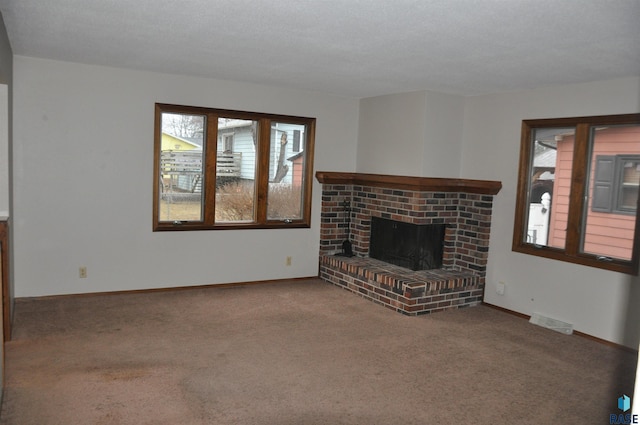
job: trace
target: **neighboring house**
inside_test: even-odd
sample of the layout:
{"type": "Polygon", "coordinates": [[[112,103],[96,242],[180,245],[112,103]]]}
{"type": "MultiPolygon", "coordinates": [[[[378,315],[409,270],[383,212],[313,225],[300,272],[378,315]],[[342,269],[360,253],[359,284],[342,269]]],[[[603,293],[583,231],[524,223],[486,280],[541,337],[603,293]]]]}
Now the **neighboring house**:
{"type": "Polygon", "coordinates": [[[544,193],[553,194],[553,188],[555,177],[555,172],[557,152],[555,149],[549,148],[537,154],[536,154],[534,158],[531,194],[531,201],[539,203],[544,193]]]}
{"type": "Polygon", "coordinates": [[[300,152],[287,159],[292,163],[292,169],[291,173],[292,181],[292,185],[295,187],[301,187],[303,183],[304,159],[304,152],[300,152]]]}
{"type": "MultiPolygon", "coordinates": [[[[584,252],[623,259],[631,259],[640,176],[640,126],[614,126],[595,129],[590,176],[590,181],[584,247],[584,252]]],[[[552,197],[548,246],[564,247],[565,242],[569,192],[574,141],[574,135],[558,137],[554,187],[552,197]]]]}
{"type": "Polygon", "coordinates": [[[163,132],[161,140],[162,160],[161,168],[163,172],[161,183],[165,192],[169,191],[171,192],[175,191],[195,193],[200,193],[202,185],[202,138],[184,138],[176,136],[163,132]]]}
{"type": "Polygon", "coordinates": [[[163,131],[161,140],[162,144],[161,148],[162,151],[175,150],[193,150],[197,149],[201,150],[202,148],[201,138],[183,138],[171,135],[163,131]]]}
{"type": "Polygon", "coordinates": [[[534,158],[531,182],[531,188],[529,210],[527,233],[527,242],[539,245],[547,245],[550,220],[550,201],[553,194],[557,151],[552,146],[547,147],[541,147],[541,150],[535,154],[534,158]]]}
{"type": "MultiPolygon", "coordinates": [[[[218,125],[218,144],[217,148],[219,153],[242,153],[241,169],[240,178],[250,180],[255,178],[255,148],[251,122],[244,120],[229,120],[218,125]]],[[[283,133],[287,142],[284,146],[283,157],[283,164],[289,170],[280,183],[293,184],[293,165],[291,157],[302,152],[303,146],[304,134],[302,126],[294,124],[273,123],[271,128],[270,165],[269,177],[271,181],[276,177],[283,133]]]]}
{"type": "MultiPolygon", "coordinates": [[[[256,150],[251,121],[230,119],[222,121],[218,124],[217,159],[217,176],[250,180],[255,180],[256,161],[256,150]]],[[[197,193],[201,192],[202,166],[202,138],[194,138],[178,137],[162,132],[163,167],[163,183],[165,188],[170,184],[173,189],[185,192],[197,193]]],[[[276,178],[279,161],[282,161],[282,184],[293,184],[298,178],[298,185],[302,180],[302,175],[304,127],[296,124],[273,123],[271,131],[270,162],[270,182],[276,178]],[[287,141],[282,148],[281,141],[287,141]],[[297,172],[298,176],[293,175],[297,172]]]]}
{"type": "Polygon", "coordinates": [[[297,157],[298,161],[298,171],[301,172],[300,166],[304,158],[303,152],[305,136],[303,126],[294,124],[274,123],[271,130],[271,141],[270,164],[270,178],[273,179],[277,173],[277,166],[281,154],[283,165],[289,170],[280,183],[293,184],[295,179],[294,172],[296,168],[294,161],[297,157]],[[280,151],[280,143],[283,139],[283,135],[287,142],[283,151],[280,151]]]}
{"type": "MultiPolygon", "coordinates": [[[[218,134],[217,151],[220,160],[220,154],[240,154],[240,166],[239,175],[233,175],[246,180],[255,180],[256,161],[255,163],[256,154],[251,125],[251,121],[243,120],[227,120],[218,124],[218,134]]],[[[222,168],[218,165],[218,175],[225,175],[226,168],[222,168]]]]}

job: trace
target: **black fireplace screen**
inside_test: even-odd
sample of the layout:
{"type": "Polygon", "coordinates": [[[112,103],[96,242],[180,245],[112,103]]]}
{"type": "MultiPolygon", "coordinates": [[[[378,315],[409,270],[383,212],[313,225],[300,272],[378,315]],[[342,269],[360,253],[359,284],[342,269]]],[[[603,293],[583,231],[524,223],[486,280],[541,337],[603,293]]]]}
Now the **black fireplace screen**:
{"type": "Polygon", "coordinates": [[[419,225],[376,217],[372,217],[371,225],[370,248],[369,257],[414,270],[441,269],[443,252],[445,230],[446,224],[433,224],[419,225]]]}

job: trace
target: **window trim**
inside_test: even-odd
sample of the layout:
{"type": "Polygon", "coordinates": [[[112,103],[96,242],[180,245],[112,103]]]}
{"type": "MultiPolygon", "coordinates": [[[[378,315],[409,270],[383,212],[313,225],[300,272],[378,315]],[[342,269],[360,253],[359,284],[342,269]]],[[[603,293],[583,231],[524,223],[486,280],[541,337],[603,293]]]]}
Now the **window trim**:
{"type": "Polygon", "coordinates": [[[210,108],[191,106],[156,103],[154,124],[153,221],[153,231],[217,230],[240,229],[307,228],[311,227],[311,206],[313,179],[315,132],[316,118],[210,108]],[[206,125],[203,143],[204,153],[203,162],[204,184],[202,189],[203,197],[203,217],[201,221],[189,221],[175,222],[159,220],[160,182],[160,159],[162,140],[162,113],[172,113],[202,115],[207,117],[207,123],[216,122],[219,116],[258,121],[258,127],[256,145],[256,160],[257,164],[255,184],[255,220],[251,222],[215,223],[215,185],[218,136],[217,125],[206,125]],[[302,190],[301,219],[271,220],[267,218],[267,205],[269,182],[270,127],[272,122],[282,122],[306,126],[304,151],[305,161],[302,190]],[[212,202],[206,201],[213,198],[212,202]]]}
{"type": "Polygon", "coordinates": [[[640,114],[617,115],[548,119],[523,120],[521,127],[521,139],[514,225],[512,251],[577,264],[634,275],[638,275],[638,268],[640,256],[640,212],[636,215],[632,257],[630,261],[600,256],[581,252],[583,223],[586,219],[585,201],[587,202],[590,155],[590,128],[599,125],[616,125],[633,124],[640,125],[640,114]],[[526,243],[530,170],[533,158],[533,130],[537,128],[564,127],[576,127],[571,177],[571,188],[569,196],[569,207],[565,249],[526,243]]]}

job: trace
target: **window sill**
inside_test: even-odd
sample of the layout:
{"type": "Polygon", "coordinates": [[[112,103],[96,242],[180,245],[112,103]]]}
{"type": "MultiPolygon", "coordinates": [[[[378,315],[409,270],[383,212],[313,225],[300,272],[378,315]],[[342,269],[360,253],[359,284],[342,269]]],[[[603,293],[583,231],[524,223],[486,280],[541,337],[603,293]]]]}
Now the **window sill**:
{"type": "Polygon", "coordinates": [[[581,265],[637,276],[638,274],[638,264],[637,260],[626,261],[616,259],[602,260],[593,255],[583,254],[571,255],[560,249],[544,246],[538,247],[528,244],[522,245],[513,245],[512,251],[535,256],[581,265]]]}
{"type": "Polygon", "coordinates": [[[164,223],[154,226],[153,232],[174,231],[186,231],[201,230],[205,231],[210,230],[238,230],[261,229],[290,229],[294,228],[298,229],[303,228],[310,228],[310,223],[296,222],[288,223],[276,222],[272,224],[257,224],[253,223],[249,224],[238,224],[238,223],[210,226],[197,223],[184,223],[180,224],[164,223]]]}

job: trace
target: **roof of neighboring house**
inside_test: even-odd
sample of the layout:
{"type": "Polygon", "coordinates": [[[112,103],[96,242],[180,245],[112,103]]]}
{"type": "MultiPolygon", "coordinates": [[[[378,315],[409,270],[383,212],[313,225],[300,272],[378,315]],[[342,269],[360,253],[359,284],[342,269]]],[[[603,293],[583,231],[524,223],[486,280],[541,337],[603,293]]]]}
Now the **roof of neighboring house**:
{"type": "Polygon", "coordinates": [[[304,151],[302,151],[286,159],[289,161],[293,161],[301,157],[304,153],[304,151]]]}
{"type": "Polygon", "coordinates": [[[220,122],[218,123],[218,127],[220,130],[224,129],[228,129],[246,127],[250,127],[253,122],[253,121],[249,120],[235,119],[231,119],[231,120],[220,122]]]}
{"type": "Polygon", "coordinates": [[[202,146],[202,137],[194,138],[184,137],[180,139],[199,147],[200,149],[202,146]]]}
{"type": "Polygon", "coordinates": [[[166,135],[181,141],[185,143],[190,144],[197,148],[202,149],[202,138],[191,138],[175,136],[175,135],[163,131],[163,135],[166,135]]]}
{"type": "Polygon", "coordinates": [[[556,165],[556,155],[557,151],[553,149],[549,149],[536,155],[534,158],[533,164],[534,168],[554,168],[556,165]]]}

